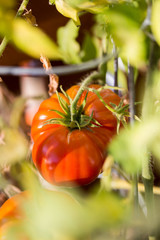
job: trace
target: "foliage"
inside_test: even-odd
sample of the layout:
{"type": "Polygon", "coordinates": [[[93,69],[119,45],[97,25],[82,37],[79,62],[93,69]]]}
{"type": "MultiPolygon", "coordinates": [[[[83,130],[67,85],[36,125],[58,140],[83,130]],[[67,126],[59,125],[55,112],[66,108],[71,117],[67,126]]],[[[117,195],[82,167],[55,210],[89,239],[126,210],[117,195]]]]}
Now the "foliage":
{"type": "MultiPolygon", "coordinates": [[[[6,106],[2,100],[0,104],[1,113],[10,112],[9,117],[0,117],[0,147],[1,189],[5,194],[8,186],[12,185],[13,191],[29,189],[32,199],[25,201],[22,207],[24,214],[21,220],[13,219],[6,225],[0,221],[1,234],[5,231],[7,239],[18,240],[25,236],[27,240],[76,239],[155,239],[159,239],[159,232],[158,225],[160,220],[158,215],[159,205],[159,198],[160,190],[154,184],[155,164],[159,166],[160,156],[160,129],[159,125],[160,119],[160,89],[159,78],[160,42],[159,19],[160,1],[131,0],[49,0],[50,4],[55,6],[60,13],[70,19],[66,25],[59,28],[57,32],[57,44],[52,40],[31,21],[26,21],[24,16],[15,13],[15,1],[11,0],[6,1],[0,0],[0,35],[12,43],[19,49],[35,58],[39,58],[42,53],[52,59],[61,59],[64,63],[77,64],[105,55],[112,56],[101,63],[97,70],[83,80],[81,84],[73,87],[66,92],[62,90],[63,94],[54,94],[51,98],[56,100],[58,105],[57,109],[50,109],[50,98],[41,105],[42,114],[37,113],[34,123],[39,125],[34,129],[39,143],[36,153],[38,157],[44,151],[46,155],[42,156],[37,170],[33,165],[31,155],[31,141],[26,130],[23,115],[26,99],[17,98],[6,106]],[[93,165],[92,157],[95,153],[95,147],[99,138],[98,154],[107,156],[101,174],[95,181],[87,186],[72,188],[55,187],[46,182],[38,173],[43,169],[46,175],[48,170],[42,163],[49,165],[51,160],[47,158],[53,148],[53,141],[56,145],[59,154],[62,154],[68,142],[64,144],[62,140],[65,132],[71,127],[71,134],[90,131],[90,135],[93,142],[91,150],[83,139],[85,153],[93,165]],[[81,19],[85,13],[94,20],[93,28],[88,31],[80,44],[77,39],[82,28],[81,19]],[[49,147],[41,142],[47,136],[44,130],[50,127],[54,133],[52,123],[59,125],[66,125],[66,119],[68,124],[74,123],[74,125],[61,126],[62,130],[54,139],[51,135],[49,147]],[[104,145],[103,134],[113,128],[113,124],[118,123],[119,130],[108,146],[104,145]],[[121,102],[115,103],[112,98],[105,100],[110,88],[122,96],[121,102]],[[138,89],[142,91],[140,107],[140,112],[136,111],[138,89]],[[95,124],[95,131],[103,126],[104,130],[100,135],[94,133],[89,124],[95,124]],[[96,88],[88,87],[90,81],[103,83],[101,87],[96,88]],[[108,86],[106,82],[108,74],[112,76],[113,87],[108,86]],[[52,122],[44,122],[45,113],[52,117],[52,122]],[[99,110],[97,119],[93,96],[99,110]],[[109,115],[103,113],[110,113],[109,123],[105,124],[105,118],[109,115]],[[143,75],[145,84],[142,90],[140,83],[143,75]],[[62,196],[57,197],[54,191],[61,192],[62,196]],[[49,106],[46,111],[45,102],[49,102],[49,106]],[[140,186],[143,187],[144,195],[140,190],[140,186]],[[52,192],[47,192],[45,188],[49,188],[52,192]],[[66,199],[66,194],[73,200],[66,199]],[[5,176],[8,169],[9,175],[5,176]],[[76,95],[76,101],[72,100],[76,95]],[[103,153],[99,150],[103,147],[103,153]],[[86,103],[89,98],[90,104],[86,103]],[[118,86],[123,85],[123,89],[118,86]]],[[[67,168],[62,169],[62,177],[67,168]]],[[[85,167],[81,165],[75,168],[80,169],[85,167]]],[[[81,159],[84,160],[84,151],[81,159]]],[[[73,158],[72,165],[76,164],[73,158]]],[[[159,182],[159,169],[157,169],[159,182]]],[[[54,170],[52,165],[49,170],[54,170]]],[[[73,140],[73,146],[77,147],[73,140]]]]}
{"type": "Polygon", "coordinates": [[[77,28],[73,22],[74,21],[69,21],[65,27],[60,27],[58,30],[57,34],[57,38],[58,44],[60,49],[63,54],[64,58],[63,60],[66,62],[74,63],[78,63],[77,64],[81,62],[79,55],[80,49],[80,47],[77,41],[75,41],[78,35],[79,28],[77,28]]]}
{"type": "Polygon", "coordinates": [[[5,36],[11,43],[15,44],[15,46],[29,55],[33,56],[31,57],[39,58],[41,54],[45,53],[49,58],[54,59],[61,59],[61,55],[56,45],[42,30],[38,29],[37,29],[30,24],[26,23],[25,20],[19,19],[20,18],[15,18],[15,8],[13,4],[15,2],[11,0],[8,1],[1,1],[0,4],[0,18],[1,22],[0,29],[0,33],[1,37],[5,36]]]}

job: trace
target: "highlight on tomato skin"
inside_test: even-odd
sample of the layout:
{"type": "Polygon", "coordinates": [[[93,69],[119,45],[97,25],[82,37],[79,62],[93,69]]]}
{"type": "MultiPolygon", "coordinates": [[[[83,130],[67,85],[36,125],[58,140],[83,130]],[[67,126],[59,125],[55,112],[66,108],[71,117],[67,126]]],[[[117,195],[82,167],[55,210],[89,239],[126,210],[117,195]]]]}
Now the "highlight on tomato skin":
{"type": "MultiPolygon", "coordinates": [[[[77,111],[86,99],[85,105],[82,112],[83,116],[91,117],[93,114],[93,119],[97,121],[97,123],[83,127],[70,129],[70,125],[64,126],[66,121],[68,125],[70,117],[69,101],[66,96],[61,93],[59,95],[63,100],[67,107],[67,113],[60,103],[56,94],[54,94],[48,99],[42,102],[37,113],[36,113],[32,123],[31,134],[34,144],[33,143],[32,158],[34,163],[38,170],[45,180],[54,185],[67,186],[80,186],[89,184],[95,180],[101,171],[102,167],[107,155],[106,148],[109,143],[116,132],[117,122],[116,118],[104,105],[100,100],[95,93],[89,91],[87,95],[86,89],[82,94],[77,104],[77,111]],[[58,117],[59,122],[54,123],[48,122],[52,119],[57,119],[58,117]]],[[[100,93],[104,101],[108,104],[113,103],[118,105],[121,99],[115,93],[110,90],[104,88],[100,93]]],[[[70,98],[74,99],[79,89],[77,84],[66,91],[70,98]]],[[[89,87],[97,89],[101,86],[98,85],[92,85],[89,87]]]]}

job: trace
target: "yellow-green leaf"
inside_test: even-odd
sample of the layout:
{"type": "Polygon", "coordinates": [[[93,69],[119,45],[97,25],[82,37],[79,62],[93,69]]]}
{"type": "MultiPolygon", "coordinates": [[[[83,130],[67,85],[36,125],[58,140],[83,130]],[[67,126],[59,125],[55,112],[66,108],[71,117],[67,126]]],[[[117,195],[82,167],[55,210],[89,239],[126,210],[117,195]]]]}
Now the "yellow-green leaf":
{"type": "Polygon", "coordinates": [[[152,10],[151,21],[151,25],[152,31],[155,37],[155,38],[159,45],[160,45],[160,24],[159,26],[160,20],[160,0],[155,1],[153,3],[152,10]]]}
{"type": "Polygon", "coordinates": [[[28,144],[26,139],[18,130],[10,128],[3,128],[5,129],[1,130],[1,136],[3,136],[3,141],[0,142],[0,166],[1,168],[5,167],[14,163],[25,159],[27,154],[28,148],[28,144]]]}
{"type": "Polygon", "coordinates": [[[41,54],[43,54],[49,58],[52,59],[61,59],[61,55],[59,50],[55,43],[41,30],[37,28],[30,25],[23,20],[19,19],[15,19],[14,23],[13,24],[12,41],[16,46],[18,48],[29,55],[36,58],[39,58],[41,54]]]}
{"type": "Polygon", "coordinates": [[[73,19],[73,21],[77,24],[75,25],[80,25],[80,20],[78,14],[78,10],[73,8],[69,5],[63,0],[55,0],[55,5],[57,9],[60,13],[66,17],[73,19]]]}
{"type": "Polygon", "coordinates": [[[63,59],[66,63],[77,64],[81,62],[80,55],[79,57],[80,51],[80,46],[78,42],[76,41],[77,35],[78,37],[79,28],[76,26],[75,25],[71,19],[64,27],[60,27],[58,30],[57,35],[57,39],[59,46],[60,49],[63,54],[63,59]]]}

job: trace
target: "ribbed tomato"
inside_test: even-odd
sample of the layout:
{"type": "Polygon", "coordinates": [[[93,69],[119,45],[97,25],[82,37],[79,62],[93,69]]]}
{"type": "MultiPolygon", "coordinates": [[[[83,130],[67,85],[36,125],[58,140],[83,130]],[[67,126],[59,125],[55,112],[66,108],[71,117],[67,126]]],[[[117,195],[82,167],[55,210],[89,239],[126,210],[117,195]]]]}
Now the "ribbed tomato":
{"type": "MultiPolygon", "coordinates": [[[[91,182],[98,176],[101,171],[106,155],[106,147],[115,133],[116,125],[117,124],[115,116],[103,105],[95,93],[89,92],[87,96],[85,105],[83,109],[83,116],[93,116],[93,119],[100,123],[101,126],[95,123],[78,129],[75,128],[71,129],[70,127],[55,123],[56,124],[45,124],[47,120],[59,118],[63,120],[63,116],[54,110],[65,115],[65,113],[59,102],[57,95],[55,94],[50,98],[44,101],[40,106],[38,111],[34,117],[31,130],[31,134],[34,142],[32,156],[35,165],[43,177],[52,184],[69,186],[89,184],[91,182]]],[[[121,99],[116,94],[109,90],[102,90],[100,93],[106,103],[110,103],[111,102],[118,105],[121,99]]],[[[80,86],[72,86],[67,92],[71,99],[73,100],[80,86]]],[[[87,92],[84,90],[77,104],[77,109],[79,109],[85,98],[87,92]]],[[[59,94],[62,99],[69,105],[70,103],[67,97],[63,94],[59,94]]],[[[99,88],[99,85],[91,85],[92,88],[99,88]]],[[[66,118],[68,120],[68,114],[66,118]]]]}

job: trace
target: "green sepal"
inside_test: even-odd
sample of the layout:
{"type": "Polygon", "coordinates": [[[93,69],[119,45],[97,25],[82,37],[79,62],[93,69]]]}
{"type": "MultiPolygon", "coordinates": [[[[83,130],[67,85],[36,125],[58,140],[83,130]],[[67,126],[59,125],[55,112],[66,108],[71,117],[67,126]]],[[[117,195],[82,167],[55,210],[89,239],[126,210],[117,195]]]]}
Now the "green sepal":
{"type": "Polygon", "coordinates": [[[63,90],[62,86],[61,84],[60,89],[61,91],[66,97],[69,101],[70,105],[72,101],[72,100],[68,94],[63,90]]]}
{"type": "Polygon", "coordinates": [[[86,103],[88,95],[88,92],[87,92],[84,99],[82,103],[82,112],[84,110],[86,103]]]}
{"type": "Polygon", "coordinates": [[[85,127],[91,124],[91,122],[93,119],[93,111],[91,115],[92,116],[82,115],[81,114],[80,125],[81,129],[83,127],[85,127]]]}
{"type": "Polygon", "coordinates": [[[78,120],[81,116],[83,112],[85,107],[88,94],[88,92],[87,92],[85,97],[81,105],[78,110],[77,114],[77,118],[78,120]]]}
{"type": "Polygon", "coordinates": [[[117,105],[111,102],[110,103],[110,104],[114,109],[117,108],[117,105]]]}
{"type": "Polygon", "coordinates": [[[70,119],[64,118],[54,118],[50,119],[44,122],[43,126],[47,125],[48,124],[57,124],[65,126],[69,126],[70,122],[70,119]]]}
{"type": "Polygon", "coordinates": [[[67,117],[65,116],[67,115],[59,111],[54,109],[50,109],[49,111],[53,111],[57,113],[59,115],[63,117],[67,117]]]}
{"type": "Polygon", "coordinates": [[[65,100],[61,97],[57,91],[56,92],[58,99],[60,105],[63,110],[67,115],[70,111],[69,107],[65,100]]]}

